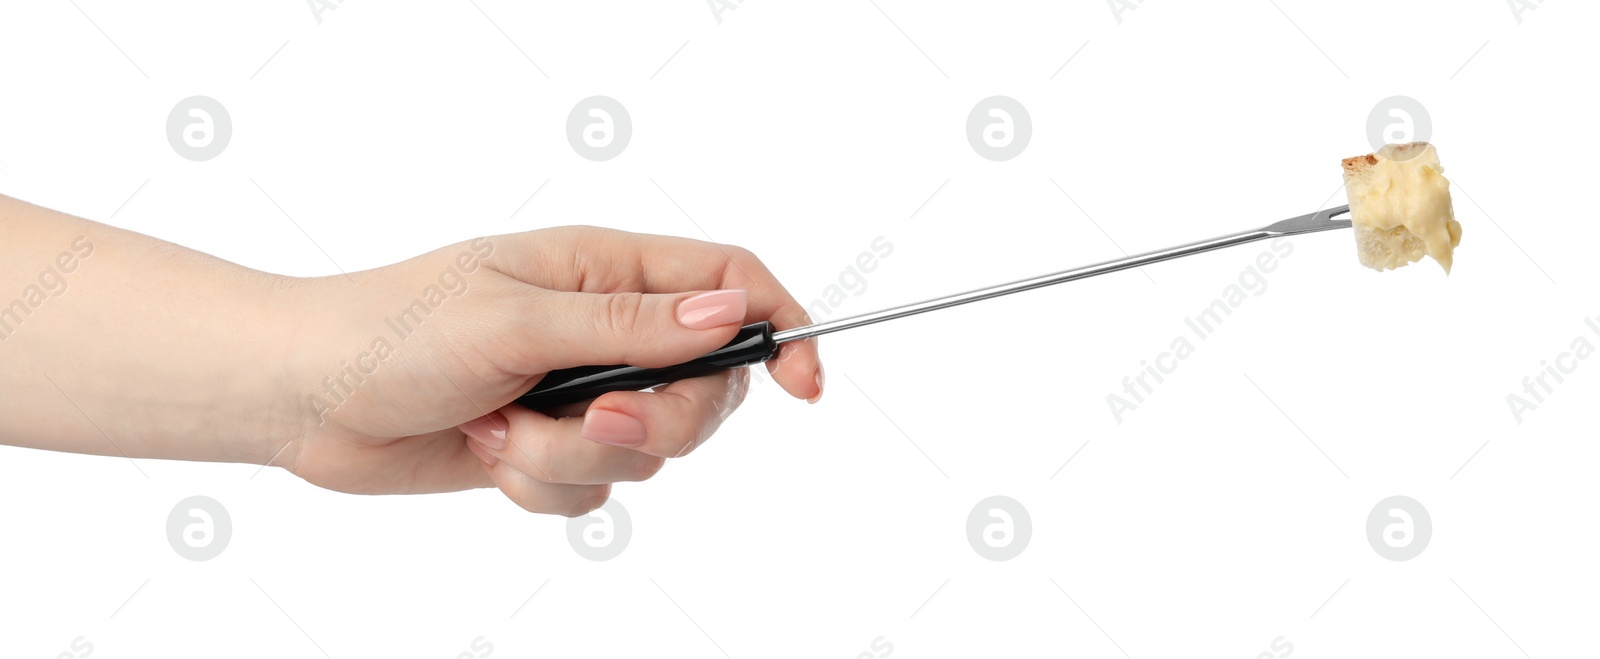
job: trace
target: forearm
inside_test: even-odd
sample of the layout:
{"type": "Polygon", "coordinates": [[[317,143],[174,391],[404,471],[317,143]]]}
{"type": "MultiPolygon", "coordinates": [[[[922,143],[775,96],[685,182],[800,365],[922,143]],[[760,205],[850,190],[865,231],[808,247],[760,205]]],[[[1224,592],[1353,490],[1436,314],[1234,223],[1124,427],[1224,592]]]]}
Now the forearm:
{"type": "Polygon", "coordinates": [[[142,235],[83,220],[0,196],[0,337],[0,443],[76,452],[141,457],[265,463],[276,449],[304,428],[303,413],[290,391],[297,382],[286,366],[287,349],[298,330],[288,290],[318,286],[317,280],[301,280],[264,274],[142,235]]]}

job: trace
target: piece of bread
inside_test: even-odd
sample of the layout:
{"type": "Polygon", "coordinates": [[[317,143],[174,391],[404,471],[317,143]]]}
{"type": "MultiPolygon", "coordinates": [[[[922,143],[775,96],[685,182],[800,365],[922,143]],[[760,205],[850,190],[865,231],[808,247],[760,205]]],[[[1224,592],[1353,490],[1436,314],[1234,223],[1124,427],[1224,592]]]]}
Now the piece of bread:
{"type": "Polygon", "coordinates": [[[1448,274],[1452,267],[1453,248],[1459,245],[1462,229],[1454,217],[1448,181],[1442,175],[1443,170],[1435,148],[1425,141],[1406,144],[1388,144],[1375,153],[1342,160],[1344,177],[1360,262],[1364,265],[1380,271],[1404,266],[1428,256],[1438,261],[1448,274]]]}

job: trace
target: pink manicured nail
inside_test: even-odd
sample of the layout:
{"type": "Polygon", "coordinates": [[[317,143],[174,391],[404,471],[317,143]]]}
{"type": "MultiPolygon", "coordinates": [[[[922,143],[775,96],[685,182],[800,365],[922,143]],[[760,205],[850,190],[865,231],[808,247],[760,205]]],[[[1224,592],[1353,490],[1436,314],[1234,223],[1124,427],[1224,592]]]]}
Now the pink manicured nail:
{"type": "Polygon", "coordinates": [[[645,427],[642,421],[629,415],[611,410],[590,408],[587,412],[580,433],[584,438],[601,443],[620,446],[637,446],[645,441],[645,427]]]}
{"type": "Polygon", "coordinates": [[[807,400],[808,403],[813,404],[817,403],[821,398],[824,391],[825,378],[824,369],[819,362],[815,381],[817,387],[817,391],[815,395],[807,400]]]}
{"type": "Polygon", "coordinates": [[[744,319],[748,303],[748,291],[741,289],[727,289],[707,292],[691,297],[680,302],[677,309],[678,318],[685,327],[695,330],[702,330],[740,322],[744,319]]]}
{"type": "Polygon", "coordinates": [[[469,449],[487,466],[493,467],[498,461],[498,458],[493,455],[478,441],[469,437],[465,440],[469,449]]]}
{"type": "Polygon", "coordinates": [[[476,439],[489,448],[496,450],[502,450],[506,446],[508,423],[505,417],[498,412],[492,412],[484,416],[459,426],[464,433],[476,439]]]}

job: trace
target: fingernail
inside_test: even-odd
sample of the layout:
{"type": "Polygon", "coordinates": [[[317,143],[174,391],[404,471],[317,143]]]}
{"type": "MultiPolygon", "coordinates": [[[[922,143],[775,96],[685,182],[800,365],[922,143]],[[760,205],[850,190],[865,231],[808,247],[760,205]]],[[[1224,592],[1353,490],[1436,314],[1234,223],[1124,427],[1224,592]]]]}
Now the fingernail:
{"type": "Polygon", "coordinates": [[[470,438],[465,440],[469,449],[487,466],[493,467],[498,461],[498,458],[488,452],[478,440],[470,438]]]}
{"type": "Polygon", "coordinates": [[[707,292],[691,297],[680,302],[677,309],[678,318],[685,327],[695,330],[707,329],[739,322],[744,319],[748,303],[748,292],[743,289],[727,289],[707,292]]]}
{"type": "Polygon", "coordinates": [[[824,390],[825,378],[824,369],[819,362],[815,380],[817,389],[816,394],[812,397],[807,399],[808,404],[815,404],[821,399],[824,390]]]}
{"type": "Polygon", "coordinates": [[[505,417],[499,412],[492,412],[484,416],[459,426],[464,433],[483,443],[486,447],[496,450],[502,450],[506,447],[508,423],[505,417]]]}
{"type": "Polygon", "coordinates": [[[645,442],[645,428],[643,422],[629,415],[611,410],[590,408],[587,412],[579,434],[584,438],[601,443],[620,446],[636,446],[645,442]]]}

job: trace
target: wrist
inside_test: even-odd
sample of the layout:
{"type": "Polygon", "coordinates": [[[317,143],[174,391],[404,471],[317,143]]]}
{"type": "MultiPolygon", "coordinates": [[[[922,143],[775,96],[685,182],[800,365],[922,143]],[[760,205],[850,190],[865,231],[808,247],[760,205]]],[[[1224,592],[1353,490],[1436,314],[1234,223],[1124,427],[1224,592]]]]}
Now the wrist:
{"type": "Polygon", "coordinates": [[[232,367],[248,375],[219,405],[233,408],[240,417],[221,422],[242,431],[237,443],[227,448],[238,452],[233,461],[284,467],[292,465],[298,444],[317,430],[317,420],[306,404],[307,389],[319,376],[314,375],[323,352],[320,348],[332,333],[326,321],[334,316],[322,312],[336,286],[326,278],[301,278],[253,273],[252,281],[241,287],[248,293],[239,297],[237,311],[245,340],[230,360],[232,367]]]}
{"type": "Polygon", "coordinates": [[[304,291],[318,287],[315,280],[268,275],[225,262],[196,263],[177,257],[166,276],[197,283],[174,293],[170,303],[155,305],[170,311],[164,323],[143,329],[138,339],[150,352],[133,362],[123,362],[124,374],[114,379],[123,382],[145,382],[150,395],[124,398],[146,401],[138,425],[154,434],[144,448],[151,457],[280,465],[286,446],[304,435],[307,426],[294,391],[301,379],[295,363],[296,348],[316,329],[304,321],[304,291]]]}

